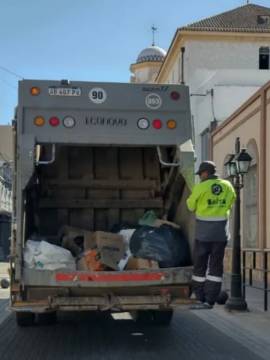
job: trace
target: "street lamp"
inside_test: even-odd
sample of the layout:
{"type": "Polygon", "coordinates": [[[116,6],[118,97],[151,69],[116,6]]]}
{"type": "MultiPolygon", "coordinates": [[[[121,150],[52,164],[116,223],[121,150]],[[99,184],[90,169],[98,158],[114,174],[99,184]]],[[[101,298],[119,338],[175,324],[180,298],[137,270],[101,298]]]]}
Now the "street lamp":
{"type": "Polygon", "coordinates": [[[225,164],[226,171],[227,175],[231,178],[237,175],[237,169],[236,165],[235,156],[234,154],[230,154],[228,160],[225,164]]]}
{"type": "Polygon", "coordinates": [[[230,154],[228,160],[225,164],[227,175],[232,178],[236,194],[236,198],[234,214],[233,242],[232,251],[232,263],[231,286],[231,293],[225,307],[230,310],[247,310],[247,304],[242,295],[241,265],[241,255],[240,214],[241,205],[240,202],[240,192],[244,185],[244,175],[248,172],[252,159],[245,149],[240,150],[240,139],[237,137],[235,144],[235,154],[230,154]]]}
{"type": "Polygon", "coordinates": [[[252,160],[251,156],[247,153],[246,149],[242,149],[240,153],[237,155],[235,161],[236,159],[237,172],[241,175],[247,174],[252,160]]]}

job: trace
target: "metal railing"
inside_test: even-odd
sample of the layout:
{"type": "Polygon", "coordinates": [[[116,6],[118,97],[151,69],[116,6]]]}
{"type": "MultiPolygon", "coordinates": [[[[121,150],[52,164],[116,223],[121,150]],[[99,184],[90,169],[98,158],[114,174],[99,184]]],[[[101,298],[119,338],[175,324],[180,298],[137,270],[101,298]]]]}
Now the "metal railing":
{"type": "Polygon", "coordinates": [[[264,295],[264,311],[267,311],[268,309],[269,291],[270,293],[268,274],[270,271],[268,257],[270,253],[270,249],[242,249],[242,260],[243,258],[242,266],[243,292],[244,300],[246,297],[246,288],[248,287],[262,291],[264,295]],[[254,272],[261,273],[263,274],[263,281],[254,280],[254,272]],[[257,267],[258,261],[258,254],[261,254],[260,259],[262,263],[262,267],[257,267]],[[248,254],[251,254],[251,264],[247,265],[247,258],[248,254]],[[248,277],[246,276],[248,272],[248,277]]]}

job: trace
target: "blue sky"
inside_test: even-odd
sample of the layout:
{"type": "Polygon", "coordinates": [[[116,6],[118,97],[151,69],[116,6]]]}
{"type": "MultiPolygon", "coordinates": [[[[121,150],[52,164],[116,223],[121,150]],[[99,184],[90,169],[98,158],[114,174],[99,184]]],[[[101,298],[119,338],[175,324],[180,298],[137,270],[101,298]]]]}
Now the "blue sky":
{"type": "MultiPolygon", "coordinates": [[[[66,78],[71,80],[128,82],[130,76],[129,65],[135,61],[138,54],[141,50],[151,44],[151,27],[154,23],[158,28],[156,39],[157,45],[167,49],[177,28],[188,23],[229,10],[247,3],[243,0],[136,0],[0,0],[0,124],[10,123],[17,100],[17,78],[5,71],[1,67],[6,68],[26,78],[49,79],[61,79],[66,78]]],[[[270,7],[270,0],[254,0],[253,3],[270,7]]]]}

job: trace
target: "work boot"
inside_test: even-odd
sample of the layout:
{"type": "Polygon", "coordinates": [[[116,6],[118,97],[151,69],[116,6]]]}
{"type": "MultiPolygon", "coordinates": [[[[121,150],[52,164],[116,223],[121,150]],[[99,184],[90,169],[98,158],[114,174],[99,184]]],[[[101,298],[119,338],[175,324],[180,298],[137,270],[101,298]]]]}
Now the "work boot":
{"type": "Polygon", "coordinates": [[[191,305],[190,309],[193,310],[207,310],[207,309],[209,310],[213,308],[213,305],[208,304],[210,303],[205,302],[201,302],[199,303],[198,303],[191,305]]]}

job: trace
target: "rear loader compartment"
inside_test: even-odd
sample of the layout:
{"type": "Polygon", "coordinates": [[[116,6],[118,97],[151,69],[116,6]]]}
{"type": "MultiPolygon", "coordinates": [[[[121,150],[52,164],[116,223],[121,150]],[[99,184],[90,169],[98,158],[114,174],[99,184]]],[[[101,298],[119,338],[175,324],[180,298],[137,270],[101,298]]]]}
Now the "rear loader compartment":
{"type": "MultiPolygon", "coordinates": [[[[159,218],[165,218],[180,225],[188,237],[188,215],[184,205],[188,191],[185,181],[177,168],[161,167],[155,147],[109,147],[56,145],[55,162],[49,165],[41,165],[37,167],[25,192],[26,207],[25,212],[25,239],[31,239],[34,233],[36,238],[44,239],[56,245],[62,246],[58,234],[60,228],[66,225],[91,231],[111,231],[115,225],[124,224],[131,228],[138,226],[138,221],[148,209],[154,210],[159,218]]],[[[61,270],[49,271],[23,268],[23,283],[26,290],[24,305],[37,302],[36,311],[40,308],[40,302],[43,297],[43,309],[53,308],[64,309],[103,309],[105,300],[107,307],[123,309],[159,307],[187,302],[192,267],[151,270],[91,272],[61,270]],[[94,296],[94,300],[88,300],[89,296],[94,296]]],[[[40,149],[40,161],[45,161],[50,155],[50,146],[44,144],[40,149]]],[[[167,148],[168,157],[173,157],[174,148],[167,148]]],[[[18,302],[14,302],[14,309],[21,308],[18,302]]]]}
{"type": "MultiPolygon", "coordinates": [[[[162,167],[159,162],[156,147],[103,147],[81,146],[66,146],[57,145],[54,164],[47,165],[40,165],[36,169],[25,192],[26,205],[25,216],[25,239],[30,238],[33,233],[45,238],[57,241],[57,235],[61,227],[67,225],[92,231],[111,231],[115,225],[126,224],[132,227],[138,225],[138,221],[147,210],[154,210],[157,216],[178,223],[186,233],[189,225],[186,221],[190,215],[183,205],[186,199],[187,189],[185,181],[177,167],[173,169],[162,167]]],[[[40,160],[46,160],[48,146],[41,146],[41,152],[43,156],[40,160]]],[[[173,158],[174,147],[166,149],[173,158]]]]}

